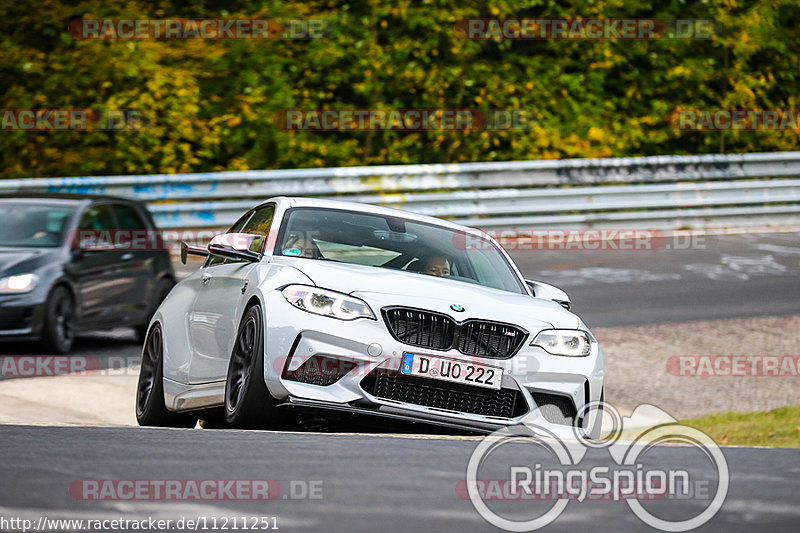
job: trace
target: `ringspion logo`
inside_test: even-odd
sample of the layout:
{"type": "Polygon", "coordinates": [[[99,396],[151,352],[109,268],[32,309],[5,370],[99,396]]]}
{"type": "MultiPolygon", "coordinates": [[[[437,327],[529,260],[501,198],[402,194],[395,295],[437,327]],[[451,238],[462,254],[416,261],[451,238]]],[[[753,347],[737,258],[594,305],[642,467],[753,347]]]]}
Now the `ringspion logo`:
{"type": "Polygon", "coordinates": [[[576,505],[596,501],[625,502],[633,513],[645,524],[662,531],[679,532],[694,529],[710,521],[723,506],[729,487],[729,472],[726,459],[720,448],[709,436],[697,429],[680,424],[662,410],[652,405],[640,405],[629,418],[623,418],[616,409],[604,402],[593,402],[583,406],[574,418],[580,421],[573,429],[573,438],[560,438],[546,427],[533,423],[504,428],[486,437],[477,445],[468,462],[465,479],[456,484],[456,496],[470,501],[482,518],[495,527],[508,531],[535,531],[553,523],[572,501],[576,505]],[[687,469],[680,463],[672,467],[657,455],[661,443],[681,443],[684,461],[690,454],[712,467],[687,469]],[[666,500],[691,502],[666,518],[659,517],[658,503],[666,500]],[[611,428],[604,440],[589,438],[592,427],[600,422],[602,418],[609,418],[611,428]],[[665,423],[641,427],[633,420],[654,414],[665,423]],[[596,453],[608,453],[599,466],[584,459],[589,451],[596,453]],[[494,501],[520,502],[513,515],[508,512],[513,506],[491,506],[494,501]],[[628,424],[634,432],[631,443],[620,439],[628,424]],[[505,478],[496,478],[499,473],[505,474],[505,478]]]}

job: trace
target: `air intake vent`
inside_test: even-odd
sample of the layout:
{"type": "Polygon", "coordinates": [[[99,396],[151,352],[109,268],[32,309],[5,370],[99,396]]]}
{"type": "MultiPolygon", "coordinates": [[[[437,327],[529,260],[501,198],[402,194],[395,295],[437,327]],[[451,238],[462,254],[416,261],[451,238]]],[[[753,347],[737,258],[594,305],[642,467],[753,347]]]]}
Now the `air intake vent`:
{"type": "Polygon", "coordinates": [[[544,418],[550,423],[573,426],[574,425],[577,412],[576,408],[571,398],[563,395],[552,394],[537,392],[532,392],[532,396],[544,418]]]}
{"type": "Polygon", "coordinates": [[[479,415],[506,418],[513,418],[528,412],[528,406],[520,390],[506,389],[495,390],[426,378],[407,376],[395,371],[380,369],[372,372],[361,381],[362,388],[375,397],[434,408],[479,415]]]}
{"type": "Polygon", "coordinates": [[[298,368],[295,370],[284,372],[284,378],[290,380],[310,384],[324,386],[332,385],[358,365],[354,362],[349,360],[316,355],[311,357],[298,368]]]}

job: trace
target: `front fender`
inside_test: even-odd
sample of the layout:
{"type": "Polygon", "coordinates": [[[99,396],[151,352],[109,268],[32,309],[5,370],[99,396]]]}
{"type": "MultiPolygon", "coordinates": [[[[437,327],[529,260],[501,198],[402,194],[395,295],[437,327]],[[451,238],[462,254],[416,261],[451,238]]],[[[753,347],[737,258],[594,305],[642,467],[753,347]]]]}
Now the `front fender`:
{"type": "Polygon", "coordinates": [[[199,279],[199,272],[195,272],[187,278],[176,284],[155,312],[148,327],[148,334],[155,323],[161,323],[163,335],[163,372],[164,378],[184,383],[188,383],[189,366],[191,358],[191,341],[189,337],[188,318],[196,297],[197,285],[201,283],[199,279]]]}
{"type": "MultiPolygon", "coordinates": [[[[164,378],[184,384],[191,384],[190,372],[192,357],[196,356],[192,348],[193,342],[189,321],[199,291],[202,285],[199,270],[177,284],[156,311],[147,330],[156,322],[161,323],[164,334],[164,378]]],[[[255,299],[264,307],[265,293],[291,283],[311,283],[310,279],[296,268],[264,262],[248,272],[245,278],[247,285],[244,294],[238,291],[230,297],[238,299],[235,315],[236,322],[234,331],[238,330],[239,323],[249,302],[255,299]]],[[[264,308],[265,331],[269,324],[269,309],[264,308]]],[[[232,345],[235,339],[227,339],[228,344],[232,345]]]]}

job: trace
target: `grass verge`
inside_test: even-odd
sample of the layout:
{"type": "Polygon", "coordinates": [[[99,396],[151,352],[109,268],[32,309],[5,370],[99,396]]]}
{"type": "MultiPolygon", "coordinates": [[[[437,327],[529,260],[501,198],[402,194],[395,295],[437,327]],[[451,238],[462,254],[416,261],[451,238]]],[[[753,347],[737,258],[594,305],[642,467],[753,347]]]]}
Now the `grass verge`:
{"type": "Polygon", "coordinates": [[[706,417],[683,420],[681,423],[698,429],[706,433],[721,445],[762,446],[800,448],[800,406],[781,407],[771,411],[764,411],[744,413],[732,412],[714,414],[706,417]]]}

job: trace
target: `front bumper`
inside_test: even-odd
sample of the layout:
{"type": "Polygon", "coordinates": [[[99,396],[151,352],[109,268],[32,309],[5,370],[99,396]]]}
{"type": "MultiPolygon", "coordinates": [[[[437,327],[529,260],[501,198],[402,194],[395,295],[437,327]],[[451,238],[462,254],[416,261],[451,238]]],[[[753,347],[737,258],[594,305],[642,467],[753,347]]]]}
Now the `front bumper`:
{"type": "Polygon", "coordinates": [[[0,340],[18,340],[37,339],[40,335],[41,329],[46,313],[45,299],[41,298],[36,292],[22,294],[0,296],[0,340]]]}
{"type": "Polygon", "coordinates": [[[375,404],[371,405],[365,404],[345,404],[290,397],[284,402],[277,406],[283,409],[313,409],[344,413],[350,415],[362,415],[372,417],[378,417],[402,422],[430,424],[447,428],[488,434],[507,426],[489,421],[457,419],[444,415],[431,413],[426,413],[394,406],[375,404]]]}
{"type": "MultiPolygon", "coordinates": [[[[520,324],[531,333],[519,351],[509,359],[468,357],[455,350],[433,351],[404,344],[392,337],[380,314],[380,302],[368,301],[379,318],[343,321],[304,312],[290,305],[278,291],[265,295],[265,306],[269,310],[265,357],[264,378],[270,393],[289,407],[314,407],[435,423],[481,431],[487,431],[518,424],[542,428],[557,436],[572,436],[576,415],[586,403],[600,400],[603,376],[603,357],[596,343],[590,356],[576,358],[553,356],[529,343],[539,330],[520,324]],[[453,406],[476,405],[474,399],[467,397],[484,395],[487,389],[465,386],[452,388],[447,382],[421,383],[412,393],[396,392],[385,394],[386,388],[379,390],[370,379],[379,374],[394,373],[399,369],[404,352],[435,355],[503,367],[501,387],[505,402],[511,395],[515,398],[513,405],[497,415],[482,409],[469,408],[472,412],[449,407],[441,394],[457,399],[453,406]],[[328,380],[301,380],[296,373],[312,360],[339,361],[333,365],[339,374],[328,380]]],[[[491,396],[484,396],[489,403],[497,400],[491,396]]]]}

